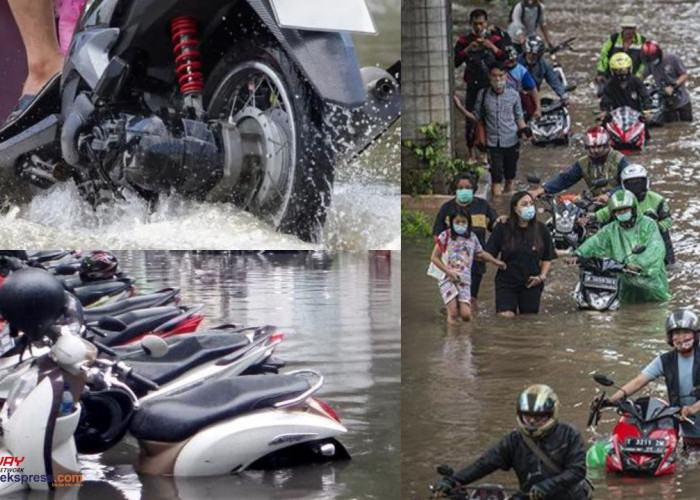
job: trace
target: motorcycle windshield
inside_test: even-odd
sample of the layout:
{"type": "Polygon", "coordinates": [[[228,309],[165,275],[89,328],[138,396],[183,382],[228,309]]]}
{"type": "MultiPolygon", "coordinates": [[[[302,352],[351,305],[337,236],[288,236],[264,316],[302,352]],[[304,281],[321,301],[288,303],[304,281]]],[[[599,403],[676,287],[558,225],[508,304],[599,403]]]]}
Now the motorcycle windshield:
{"type": "Polygon", "coordinates": [[[365,0],[344,0],[340,2],[330,2],[326,0],[305,0],[301,2],[297,0],[270,0],[278,23],[282,27],[302,30],[325,31],[339,31],[372,34],[377,33],[371,14],[365,0]]]}
{"type": "Polygon", "coordinates": [[[630,130],[634,125],[640,121],[640,113],[633,109],[625,106],[625,107],[618,108],[612,111],[611,116],[612,122],[623,130],[630,130]]]}

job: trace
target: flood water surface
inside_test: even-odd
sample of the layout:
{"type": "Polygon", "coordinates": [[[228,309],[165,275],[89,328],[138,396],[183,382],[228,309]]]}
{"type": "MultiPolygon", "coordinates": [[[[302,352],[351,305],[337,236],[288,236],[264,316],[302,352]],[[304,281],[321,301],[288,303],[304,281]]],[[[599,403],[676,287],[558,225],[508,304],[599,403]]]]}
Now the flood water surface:
{"type": "MultiPolygon", "coordinates": [[[[700,133],[697,123],[652,128],[647,150],[632,157],[650,171],[652,189],[669,198],[674,220],[672,234],[677,262],[668,272],[673,299],[667,304],[624,305],[615,313],[596,313],[577,311],[572,296],[578,272],[556,261],[547,283],[540,315],[508,321],[495,315],[492,268],[484,278],[480,293],[478,318],[471,324],[447,329],[435,280],[425,275],[432,244],[429,240],[404,239],[402,282],[402,402],[403,498],[427,498],[429,483],[439,478],[434,467],[445,462],[457,468],[466,466],[515,426],[515,405],[518,394],[531,383],[551,384],[561,400],[561,418],[579,428],[588,443],[597,436],[585,429],[589,403],[600,387],[590,378],[593,372],[609,373],[618,383],[626,383],[658,354],[666,351],[664,323],[667,312],[678,306],[700,307],[697,283],[700,203],[697,193],[698,148],[700,133]]],[[[523,146],[517,180],[526,189],[525,174],[537,174],[546,180],[571,163],[584,152],[578,140],[584,130],[592,125],[596,102],[591,84],[599,50],[620,16],[635,13],[642,33],[661,42],[663,49],[679,54],[690,71],[690,88],[696,110],[698,106],[697,74],[700,37],[692,22],[700,6],[691,2],[631,2],[598,3],[566,1],[546,3],[550,32],[555,42],[575,35],[575,53],[565,52],[559,58],[570,80],[579,84],[573,95],[572,124],[575,139],[570,147],[538,149],[523,146]]],[[[602,469],[589,471],[596,488],[595,498],[696,499],[700,488],[700,467],[692,460],[681,460],[674,476],[657,479],[608,477],[602,469]]],[[[472,3],[459,2],[452,13],[456,31],[463,30],[472,3]]],[[[483,480],[516,486],[513,473],[500,472],[483,480]]],[[[489,6],[489,17],[500,23],[508,12],[500,5],[489,6]]],[[[615,415],[607,412],[597,429],[602,433],[611,431],[615,415]]],[[[645,393],[665,394],[664,382],[651,384],[645,393]]],[[[507,199],[493,201],[499,214],[507,211],[507,199]]],[[[571,190],[580,193],[580,184],[571,190]]]]}

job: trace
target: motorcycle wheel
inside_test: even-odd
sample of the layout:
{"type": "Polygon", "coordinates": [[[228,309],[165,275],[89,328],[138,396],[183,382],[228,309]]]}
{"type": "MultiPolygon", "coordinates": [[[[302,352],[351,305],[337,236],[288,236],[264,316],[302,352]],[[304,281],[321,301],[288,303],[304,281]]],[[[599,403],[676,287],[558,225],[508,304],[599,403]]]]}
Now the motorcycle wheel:
{"type": "Polygon", "coordinates": [[[233,154],[235,165],[235,182],[227,187],[222,197],[269,223],[281,231],[294,234],[306,241],[318,241],[320,237],[332,188],[334,160],[331,146],[323,133],[322,104],[283,50],[275,41],[257,40],[239,42],[226,53],[209,76],[204,98],[208,116],[223,122],[222,134],[226,134],[226,127],[237,129],[233,140],[239,141],[233,154]]]}

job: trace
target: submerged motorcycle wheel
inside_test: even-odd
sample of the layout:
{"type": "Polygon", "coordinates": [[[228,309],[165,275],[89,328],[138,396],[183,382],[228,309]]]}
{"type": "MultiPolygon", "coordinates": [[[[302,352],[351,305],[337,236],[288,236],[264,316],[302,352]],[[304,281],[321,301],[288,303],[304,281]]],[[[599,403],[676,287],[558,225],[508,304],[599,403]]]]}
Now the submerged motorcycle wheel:
{"type": "Polygon", "coordinates": [[[314,241],[318,239],[323,225],[333,179],[333,154],[322,133],[322,115],[321,104],[282,49],[274,42],[261,42],[255,46],[248,42],[242,42],[231,48],[209,76],[205,97],[209,118],[219,119],[222,126],[222,139],[226,147],[225,176],[214,191],[216,196],[232,202],[283,231],[294,234],[305,240],[314,241]]]}

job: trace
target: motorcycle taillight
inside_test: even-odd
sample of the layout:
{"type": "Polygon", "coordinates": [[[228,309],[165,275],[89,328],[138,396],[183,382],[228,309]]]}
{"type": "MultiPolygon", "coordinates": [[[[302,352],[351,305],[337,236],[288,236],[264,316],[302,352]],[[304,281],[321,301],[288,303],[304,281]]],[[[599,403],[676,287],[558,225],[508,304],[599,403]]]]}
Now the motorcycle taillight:
{"type": "Polygon", "coordinates": [[[277,342],[281,342],[284,338],[284,334],[280,332],[276,332],[271,335],[270,340],[269,342],[272,343],[277,342]]]}
{"type": "Polygon", "coordinates": [[[342,423],[339,415],[324,401],[319,398],[315,397],[312,399],[321,407],[323,411],[329,415],[330,417],[334,419],[340,423],[342,423]]]}

